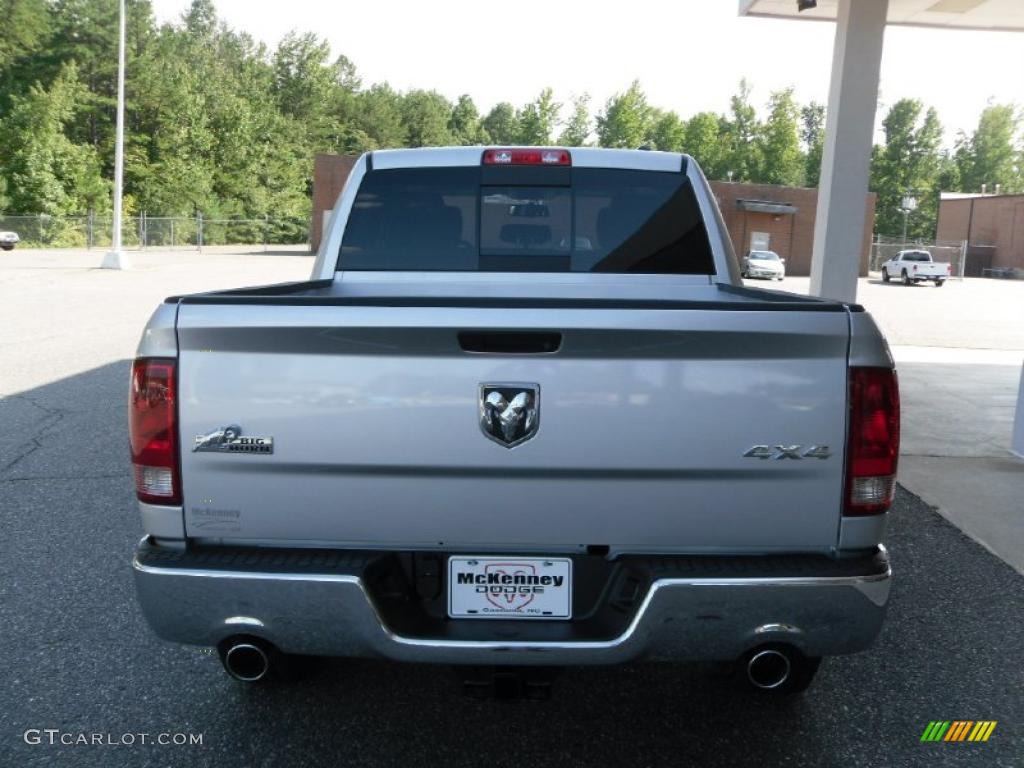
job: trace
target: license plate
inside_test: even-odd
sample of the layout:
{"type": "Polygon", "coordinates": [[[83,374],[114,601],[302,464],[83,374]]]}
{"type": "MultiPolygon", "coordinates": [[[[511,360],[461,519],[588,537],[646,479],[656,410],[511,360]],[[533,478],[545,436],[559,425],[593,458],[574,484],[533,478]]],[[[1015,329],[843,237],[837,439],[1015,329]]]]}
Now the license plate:
{"type": "Polygon", "coordinates": [[[451,557],[449,561],[448,580],[448,615],[452,618],[542,619],[571,619],[572,577],[572,560],[567,558],[471,557],[451,557]]]}

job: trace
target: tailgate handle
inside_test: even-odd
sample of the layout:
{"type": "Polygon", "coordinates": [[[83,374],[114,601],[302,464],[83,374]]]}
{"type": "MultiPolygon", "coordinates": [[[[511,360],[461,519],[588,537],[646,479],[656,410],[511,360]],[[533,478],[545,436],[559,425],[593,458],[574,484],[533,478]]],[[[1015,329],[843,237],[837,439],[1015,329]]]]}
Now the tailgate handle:
{"type": "Polygon", "coordinates": [[[550,354],[558,351],[562,342],[562,334],[555,332],[478,331],[463,331],[458,333],[459,345],[463,351],[475,353],[506,354],[550,354]]]}

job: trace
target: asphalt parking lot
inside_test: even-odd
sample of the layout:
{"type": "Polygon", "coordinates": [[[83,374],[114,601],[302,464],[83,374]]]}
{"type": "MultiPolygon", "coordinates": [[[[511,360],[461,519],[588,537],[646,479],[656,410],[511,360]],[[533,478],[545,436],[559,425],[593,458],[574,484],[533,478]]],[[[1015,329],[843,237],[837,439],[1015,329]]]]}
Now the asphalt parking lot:
{"type": "Polygon", "coordinates": [[[141,535],[126,459],[125,392],[129,357],[146,315],[164,293],[300,278],[310,261],[295,253],[275,257],[245,256],[167,263],[145,260],[134,274],[101,273],[73,260],[0,262],[0,510],[5,529],[0,546],[0,640],[5,682],[0,688],[0,765],[453,765],[813,765],[817,766],[906,765],[1020,766],[1024,752],[1024,578],[906,491],[899,492],[887,539],[897,576],[888,620],[877,644],[865,654],[826,660],[809,693],[788,703],[737,694],[712,667],[652,665],[564,671],[547,702],[466,699],[451,670],[374,661],[326,661],[304,666],[293,683],[269,687],[244,687],[227,678],[214,654],[164,643],[151,636],[136,606],[129,562],[133,546],[141,535]],[[49,729],[72,734],[202,734],[202,745],[31,745],[22,738],[27,729],[49,729]],[[919,738],[930,720],[998,720],[988,743],[921,743],[919,738]]]}
{"type": "MultiPolygon", "coordinates": [[[[884,283],[876,273],[858,282],[857,301],[868,309],[885,332],[889,343],[896,346],[912,345],[919,346],[1023,351],[1024,345],[1024,282],[1015,280],[978,279],[950,280],[940,289],[927,282],[909,287],[897,282],[884,283]]],[[[806,277],[787,277],[784,281],[744,280],[746,286],[808,294],[811,280],[806,277]]]]}

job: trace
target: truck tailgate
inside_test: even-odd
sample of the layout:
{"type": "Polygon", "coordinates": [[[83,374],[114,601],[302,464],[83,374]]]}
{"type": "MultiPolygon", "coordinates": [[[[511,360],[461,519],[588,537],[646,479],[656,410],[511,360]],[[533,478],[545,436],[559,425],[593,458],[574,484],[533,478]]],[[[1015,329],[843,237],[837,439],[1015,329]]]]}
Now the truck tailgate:
{"type": "Polygon", "coordinates": [[[178,305],[179,394],[186,535],[228,541],[308,542],[363,547],[570,551],[589,545],[606,545],[617,551],[812,551],[836,544],[844,472],[849,322],[847,312],[628,309],[595,307],[501,308],[452,305],[435,307],[203,304],[178,305]],[[481,383],[526,382],[540,386],[540,424],[535,437],[511,449],[485,437],[480,425],[478,396],[481,383]],[[559,334],[558,352],[534,354],[478,353],[461,348],[458,333],[492,329],[559,334]],[[191,452],[194,438],[236,424],[245,436],[273,438],[273,453],[191,452]],[[758,446],[828,446],[829,458],[744,456],[758,446]]]}

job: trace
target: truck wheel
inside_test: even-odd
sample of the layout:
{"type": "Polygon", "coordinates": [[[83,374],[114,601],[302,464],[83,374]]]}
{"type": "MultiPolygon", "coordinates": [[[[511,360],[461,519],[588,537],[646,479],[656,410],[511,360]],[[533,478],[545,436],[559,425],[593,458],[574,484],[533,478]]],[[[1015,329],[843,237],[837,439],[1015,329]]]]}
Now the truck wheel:
{"type": "Polygon", "coordinates": [[[890,277],[887,269],[883,267],[881,271],[882,281],[886,283],[890,282],[890,277]]]}
{"type": "Polygon", "coordinates": [[[944,284],[945,280],[943,279],[939,279],[935,281],[935,286],[938,287],[942,287],[944,284]]]}
{"type": "Polygon", "coordinates": [[[14,245],[12,244],[3,244],[5,245],[0,245],[0,248],[5,251],[10,251],[14,249],[14,245]]]}
{"type": "Polygon", "coordinates": [[[913,282],[909,276],[905,268],[902,272],[902,281],[905,286],[909,286],[913,284],[913,282]]]}
{"type": "Polygon", "coordinates": [[[741,685],[748,691],[761,695],[786,696],[803,692],[811,685],[822,658],[805,656],[793,647],[780,644],[772,644],[755,648],[745,654],[740,660],[737,671],[741,685]]]}

